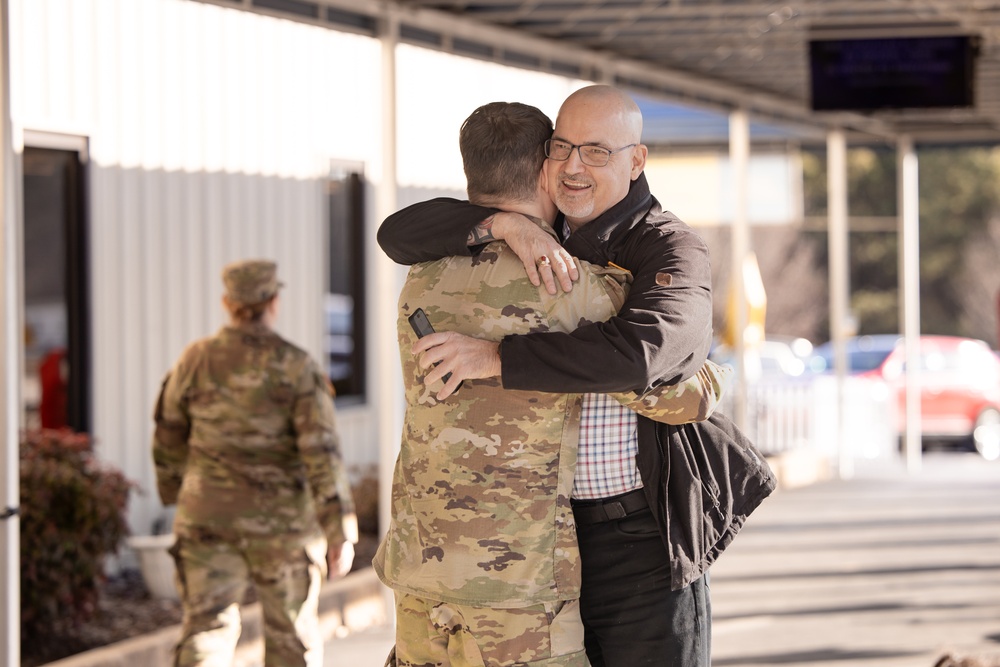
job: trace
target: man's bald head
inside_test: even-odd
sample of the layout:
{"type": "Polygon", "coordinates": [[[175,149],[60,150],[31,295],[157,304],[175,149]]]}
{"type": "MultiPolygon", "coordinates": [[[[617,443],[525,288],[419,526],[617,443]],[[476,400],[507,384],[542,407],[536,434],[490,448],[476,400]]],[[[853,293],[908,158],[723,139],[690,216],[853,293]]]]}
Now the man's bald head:
{"type": "MultiPolygon", "coordinates": [[[[621,133],[619,140],[625,143],[639,143],[641,139],[643,124],[641,111],[636,102],[628,95],[619,89],[612,86],[599,84],[582,88],[569,95],[560,108],[559,118],[567,114],[601,115],[617,126],[621,133]]],[[[556,124],[558,129],[559,120],[558,116],[556,124]]]]}

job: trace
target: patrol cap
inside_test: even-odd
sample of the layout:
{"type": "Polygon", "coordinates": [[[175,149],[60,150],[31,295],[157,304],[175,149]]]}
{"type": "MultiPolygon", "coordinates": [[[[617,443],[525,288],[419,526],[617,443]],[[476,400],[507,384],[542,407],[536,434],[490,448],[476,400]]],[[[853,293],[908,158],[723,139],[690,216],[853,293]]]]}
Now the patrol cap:
{"type": "Polygon", "coordinates": [[[252,305],[264,302],[274,296],[283,285],[277,279],[275,262],[268,260],[243,260],[231,263],[224,267],[222,275],[228,298],[233,302],[242,305],[252,305]]]}

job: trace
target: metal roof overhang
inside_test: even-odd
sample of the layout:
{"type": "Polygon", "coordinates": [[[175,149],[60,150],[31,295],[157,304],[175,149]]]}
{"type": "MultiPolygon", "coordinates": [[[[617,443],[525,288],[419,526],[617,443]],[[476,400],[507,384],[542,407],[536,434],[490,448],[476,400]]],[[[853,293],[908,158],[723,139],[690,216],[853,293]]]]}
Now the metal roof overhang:
{"type": "Polygon", "coordinates": [[[393,34],[399,41],[525,68],[618,85],[646,99],[724,114],[733,109],[747,110],[755,122],[783,128],[780,134],[808,141],[822,141],[827,128],[841,128],[852,142],[883,141],[906,135],[918,143],[1000,143],[1000,0],[795,0],[782,3],[759,0],[388,0],[361,2],[354,0],[199,0],[375,35],[393,34]],[[941,36],[968,35],[980,44],[975,65],[975,104],[970,108],[880,110],[868,112],[814,112],[810,107],[809,40],[838,38],[941,36]]]}

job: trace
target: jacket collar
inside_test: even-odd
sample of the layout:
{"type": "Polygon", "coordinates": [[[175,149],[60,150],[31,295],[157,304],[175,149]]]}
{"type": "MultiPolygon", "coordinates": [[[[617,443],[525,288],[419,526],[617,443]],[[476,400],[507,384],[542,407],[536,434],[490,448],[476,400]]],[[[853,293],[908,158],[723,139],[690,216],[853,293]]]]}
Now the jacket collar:
{"type": "MultiPolygon", "coordinates": [[[[639,222],[649,210],[653,202],[644,172],[630,184],[629,191],[623,199],[605,212],[570,235],[565,241],[565,247],[572,255],[602,266],[614,260],[616,246],[625,233],[639,222]]],[[[563,220],[561,215],[556,229],[561,229],[563,220]]]]}

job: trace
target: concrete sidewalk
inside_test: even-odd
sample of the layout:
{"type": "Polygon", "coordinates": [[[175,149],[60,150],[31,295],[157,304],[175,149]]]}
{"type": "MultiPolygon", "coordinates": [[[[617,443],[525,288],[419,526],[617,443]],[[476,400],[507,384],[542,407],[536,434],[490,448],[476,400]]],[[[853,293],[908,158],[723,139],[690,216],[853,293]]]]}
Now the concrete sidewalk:
{"type": "Polygon", "coordinates": [[[383,667],[386,658],[394,642],[394,629],[386,624],[365,629],[340,638],[335,638],[327,642],[324,655],[324,667],[383,667]]]}
{"type": "MultiPolygon", "coordinates": [[[[992,657],[1000,666],[1000,462],[988,462],[975,455],[928,453],[919,474],[909,475],[899,463],[860,463],[852,480],[833,480],[778,490],[750,519],[739,537],[711,571],[714,641],[713,667],[807,666],[812,667],[931,667],[944,652],[992,657]]],[[[328,642],[326,667],[380,667],[392,640],[392,631],[385,627],[328,642]]]]}
{"type": "Polygon", "coordinates": [[[750,518],[743,532],[711,571],[715,667],[757,667],[763,665],[808,665],[812,667],[931,667],[944,652],[991,657],[989,664],[1000,665],[1000,462],[988,462],[973,454],[927,453],[919,474],[909,475],[898,465],[858,464],[854,479],[822,482],[806,487],[779,491],[750,518]]]}
{"type": "MultiPolygon", "coordinates": [[[[325,665],[351,667],[382,666],[393,641],[389,625],[386,590],[370,567],[353,573],[342,579],[325,584],[320,597],[320,615],[324,635],[330,638],[325,647],[325,665]]],[[[181,626],[177,625],[49,663],[44,667],[167,667],[172,664],[172,651],[180,635],[181,626]]],[[[251,604],[241,609],[242,633],[232,667],[261,667],[263,650],[260,604],[251,604]]]]}
{"type": "MultiPolygon", "coordinates": [[[[943,652],[991,657],[1000,666],[1000,462],[987,462],[972,454],[927,454],[920,474],[908,475],[899,463],[859,464],[852,480],[832,480],[776,491],[749,520],[742,533],[711,570],[715,667],[807,666],[814,667],[932,667],[943,652]]],[[[325,650],[325,667],[381,667],[393,642],[386,592],[369,568],[332,585],[323,593],[324,624],[330,637],[325,650]]],[[[159,662],[176,629],[161,630],[157,653],[140,654],[109,646],[101,661],[71,658],[48,667],[152,667],[170,662],[159,662]]],[[[242,642],[237,667],[257,667],[261,664],[259,640],[242,642]]],[[[121,644],[152,643],[155,635],[121,644]]]]}
{"type": "MultiPolygon", "coordinates": [[[[807,666],[812,667],[931,667],[943,653],[986,657],[1000,666],[1000,462],[988,462],[973,454],[927,453],[921,473],[909,475],[899,462],[857,463],[854,479],[821,481],[805,486],[784,485],[750,518],[744,530],[711,571],[715,667],[807,666]]],[[[328,642],[325,667],[380,667],[392,642],[392,630],[384,625],[328,642]]]]}

